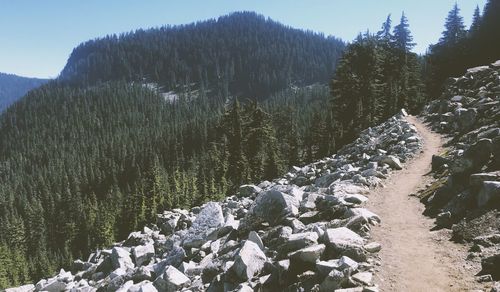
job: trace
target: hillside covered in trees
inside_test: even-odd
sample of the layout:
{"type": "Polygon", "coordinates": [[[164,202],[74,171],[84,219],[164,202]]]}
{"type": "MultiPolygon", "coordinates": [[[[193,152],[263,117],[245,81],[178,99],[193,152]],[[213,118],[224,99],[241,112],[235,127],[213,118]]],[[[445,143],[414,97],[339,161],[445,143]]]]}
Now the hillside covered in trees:
{"type": "Polygon", "coordinates": [[[335,145],[330,133],[329,89],[326,84],[333,72],[344,45],[338,40],[290,28],[250,13],[237,13],[217,20],[179,27],[135,32],[119,38],[111,37],[93,41],[76,48],[59,79],[34,90],[0,116],[0,259],[4,265],[0,267],[0,287],[36,280],[60,267],[67,267],[76,257],[85,257],[95,248],[107,246],[152,221],[158,211],[179,207],[187,208],[231,194],[241,183],[273,178],[294,166],[331,153],[335,145]],[[172,103],[148,84],[159,82],[166,88],[192,86],[208,94],[197,94],[197,98],[181,98],[172,103]],[[180,79],[170,84],[151,78],[138,69],[149,70],[162,60],[183,69],[160,71],[164,74],[175,72],[180,79]],[[125,51],[136,64],[130,65],[138,73],[129,78],[124,77],[119,65],[107,62],[125,51]],[[182,58],[169,55],[156,56],[155,48],[173,35],[179,38],[177,51],[182,58]],[[82,63],[95,65],[96,72],[114,71],[117,75],[88,75],[79,69],[82,63]],[[237,63],[233,81],[228,80],[221,69],[233,62],[237,63]],[[89,63],[74,60],[83,48],[96,49],[85,58],[89,63]],[[269,72],[277,72],[271,78],[289,78],[280,83],[274,79],[267,85],[263,81],[269,72]],[[191,71],[201,69],[210,79],[196,80],[191,71]],[[204,56],[210,64],[199,66],[201,61],[191,60],[187,56],[204,56]],[[230,93],[221,93],[221,84],[230,84],[230,93]],[[71,66],[79,67],[77,76],[69,74],[71,66]],[[117,46],[104,51],[113,39],[117,46]],[[131,50],[137,43],[143,45],[139,51],[131,50]],[[120,46],[132,46],[120,51],[120,46]]]}
{"type": "MultiPolygon", "coordinates": [[[[444,82],[446,63],[439,63],[438,49],[433,47],[430,55],[423,57],[414,54],[409,22],[404,13],[394,27],[389,15],[379,32],[362,34],[346,47],[337,39],[291,28],[246,11],[195,24],[146,30],[89,41],[75,48],[59,78],[30,93],[0,116],[0,262],[0,288],[36,280],[70,264],[76,257],[87,257],[90,251],[123,239],[133,230],[138,230],[153,220],[157,212],[178,207],[186,208],[233,194],[239,185],[277,177],[296,165],[304,164],[332,153],[355,138],[364,128],[377,124],[404,107],[415,113],[419,112],[430,93],[444,82]],[[178,98],[175,102],[167,101],[162,93],[170,91],[196,94],[197,98],[178,98]],[[436,79],[428,79],[429,74],[438,74],[436,79]],[[161,90],[152,89],[151,84],[159,86],[161,90]]],[[[498,1],[490,0],[479,23],[483,32],[493,39],[497,33],[487,15],[498,15],[498,1]]],[[[453,64],[460,64],[466,60],[455,56],[453,64]]]]}
{"type": "Polygon", "coordinates": [[[22,77],[11,74],[0,73],[0,113],[4,111],[7,107],[26,94],[30,90],[38,87],[48,81],[44,79],[22,77]]]}
{"type": "Polygon", "coordinates": [[[334,73],[336,61],[342,54],[344,43],[336,38],[291,28],[251,12],[237,12],[220,18],[181,26],[169,26],[145,30],[139,30],[118,36],[114,35],[86,42],[75,48],[59,78],[77,84],[89,85],[107,81],[134,81],[156,83],[164,87],[166,91],[174,90],[180,86],[191,86],[204,92],[210,91],[219,96],[235,95],[246,98],[263,98],[292,84],[300,86],[307,85],[317,82],[327,82],[334,73]]]}

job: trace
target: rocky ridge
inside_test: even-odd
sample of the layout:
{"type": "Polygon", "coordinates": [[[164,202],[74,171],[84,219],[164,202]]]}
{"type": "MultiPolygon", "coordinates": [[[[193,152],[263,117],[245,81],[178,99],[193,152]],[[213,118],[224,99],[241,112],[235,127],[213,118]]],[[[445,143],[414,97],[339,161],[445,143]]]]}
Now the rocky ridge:
{"type": "Polygon", "coordinates": [[[500,280],[500,114],[500,60],[492,64],[469,69],[464,76],[457,78],[450,78],[441,98],[432,102],[425,108],[423,115],[436,131],[449,136],[446,152],[439,156],[433,156],[432,167],[436,180],[432,186],[420,192],[419,196],[426,207],[427,214],[436,217],[437,228],[451,228],[453,232],[453,239],[471,244],[471,249],[468,259],[480,261],[483,269],[478,275],[478,281],[500,280]]]}
{"type": "Polygon", "coordinates": [[[79,292],[102,291],[378,291],[372,280],[375,265],[380,265],[376,254],[382,247],[377,242],[370,242],[370,228],[381,220],[377,215],[362,207],[368,198],[370,188],[382,185],[382,181],[394,170],[401,169],[402,164],[418,152],[423,145],[415,127],[406,121],[403,111],[378,126],[364,130],[356,141],[342,148],[337,154],[303,167],[295,167],[280,179],[262,182],[258,185],[242,185],[236,194],[220,202],[210,202],[190,210],[173,209],[158,215],[157,222],[129,235],[127,239],[109,248],[92,253],[86,261],[76,260],[70,271],[61,270],[59,274],[32,285],[9,289],[5,291],[70,291],[79,292]]]}

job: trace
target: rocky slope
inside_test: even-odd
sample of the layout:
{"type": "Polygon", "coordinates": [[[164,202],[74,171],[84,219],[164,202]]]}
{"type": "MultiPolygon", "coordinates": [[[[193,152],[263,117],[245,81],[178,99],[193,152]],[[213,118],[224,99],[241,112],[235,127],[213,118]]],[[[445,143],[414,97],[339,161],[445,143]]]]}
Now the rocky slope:
{"type": "Polygon", "coordinates": [[[469,69],[465,75],[459,78],[451,78],[441,98],[430,103],[425,109],[423,115],[431,124],[435,130],[449,136],[447,152],[432,158],[432,167],[437,181],[429,188],[420,193],[421,200],[426,204],[427,213],[432,216],[436,216],[436,227],[452,228],[454,240],[472,243],[469,259],[482,261],[482,270],[478,275],[478,281],[500,280],[500,114],[500,60],[493,64],[469,69]]]}
{"type": "Polygon", "coordinates": [[[59,274],[34,284],[7,290],[14,291],[231,291],[379,291],[372,281],[374,266],[378,264],[376,254],[381,248],[380,244],[370,241],[370,228],[381,220],[377,215],[362,207],[372,187],[380,185],[393,169],[398,169],[421,148],[422,144],[415,127],[407,122],[403,111],[381,125],[363,131],[356,141],[340,150],[337,154],[301,168],[297,167],[283,177],[272,182],[265,181],[257,185],[242,185],[237,193],[221,202],[213,202],[188,210],[171,210],[158,215],[157,224],[146,227],[141,231],[131,233],[125,241],[117,243],[108,249],[96,251],[86,261],[76,260],[70,271],[61,270],[59,274]]]}

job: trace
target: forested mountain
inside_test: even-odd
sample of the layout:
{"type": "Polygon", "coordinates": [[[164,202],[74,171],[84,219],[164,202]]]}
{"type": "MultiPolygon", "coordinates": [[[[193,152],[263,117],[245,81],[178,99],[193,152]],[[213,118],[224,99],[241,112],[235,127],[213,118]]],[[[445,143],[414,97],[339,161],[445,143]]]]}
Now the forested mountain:
{"type": "Polygon", "coordinates": [[[74,83],[87,85],[105,81],[128,81],[153,82],[165,87],[166,91],[174,90],[181,85],[189,85],[202,90],[211,90],[218,96],[236,95],[247,98],[263,98],[292,84],[300,86],[311,84],[318,81],[326,83],[334,73],[336,61],[344,49],[343,42],[335,38],[291,28],[251,12],[238,12],[216,19],[179,26],[169,26],[117,35],[89,41],[75,48],[59,78],[74,83]]]}
{"type": "Polygon", "coordinates": [[[6,108],[20,98],[25,95],[28,91],[41,85],[48,81],[44,79],[22,77],[11,74],[0,73],[0,114],[6,108]]]}
{"type": "Polygon", "coordinates": [[[87,257],[90,251],[98,247],[105,247],[152,221],[156,212],[177,207],[187,208],[234,193],[234,189],[242,183],[274,178],[296,165],[304,163],[331,153],[336,145],[332,135],[327,81],[331,78],[344,45],[338,40],[290,28],[252,13],[237,13],[220,19],[190,25],[149,30],[91,41],[76,48],[59,78],[29,93],[0,116],[0,261],[0,287],[36,280],[60,267],[67,267],[75,257],[87,257]],[[160,93],[171,89],[196,94],[197,98],[179,98],[173,103],[160,93]],[[164,88],[158,92],[150,83],[155,83],[164,88]]]}
{"type": "Polygon", "coordinates": [[[460,9],[456,3],[450,11],[445,22],[445,29],[442,34],[442,38],[435,44],[430,47],[430,51],[426,58],[426,65],[425,72],[428,95],[434,98],[439,97],[444,87],[447,77],[458,77],[463,75],[468,68],[494,62],[500,58],[500,0],[488,0],[481,15],[481,9],[477,7],[473,16],[473,21],[469,30],[465,27],[462,16],[460,14],[460,9]]]}
{"type": "MultiPolygon", "coordinates": [[[[450,14],[443,38],[426,57],[416,56],[408,20],[404,14],[393,28],[390,15],[376,34],[364,33],[347,46],[337,39],[288,27],[253,13],[243,12],[193,24],[144,30],[90,41],[75,48],[59,78],[31,92],[0,115],[0,261],[0,288],[38,279],[70,264],[73,258],[87,256],[90,251],[123,239],[133,230],[138,230],[153,220],[158,211],[179,207],[187,208],[232,194],[240,184],[275,178],[291,168],[325,156],[352,141],[361,130],[381,122],[404,107],[415,113],[419,112],[429,92],[438,91],[453,63],[468,66],[457,52],[463,38],[474,49],[473,42],[498,35],[494,28],[498,0],[490,0],[482,16],[478,12],[473,29],[464,33],[456,7],[450,14]],[[178,97],[170,100],[168,92],[178,97]]],[[[482,58],[494,58],[495,52],[487,46],[475,46],[482,58]]]]}

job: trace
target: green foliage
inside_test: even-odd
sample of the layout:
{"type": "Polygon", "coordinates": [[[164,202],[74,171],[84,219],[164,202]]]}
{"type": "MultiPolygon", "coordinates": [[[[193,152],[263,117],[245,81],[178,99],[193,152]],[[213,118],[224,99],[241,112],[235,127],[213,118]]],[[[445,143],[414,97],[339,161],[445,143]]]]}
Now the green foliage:
{"type": "MultiPolygon", "coordinates": [[[[365,34],[358,37],[355,42],[349,45],[339,63],[335,78],[331,81],[332,105],[332,119],[333,129],[319,132],[334,133],[334,139],[342,145],[353,140],[359,133],[363,129],[380,122],[403,108],[417,113],[425,101],[423,90],[423,85],[420,78],[421,68],[418,56],[410,51],[413,46],[411,34],[408,28],[408,21],[403,13],[400,23],[394,29],[392,34],[389,33],[391,20],[389,16],[382,26],[382,30],[375,35],[365,34]]],[[[326,137],[319,136],[318,140],[326,140],[326,137]]],[[[318,125],[315,129],[320,129],[325,126],[318,125]]]]}

